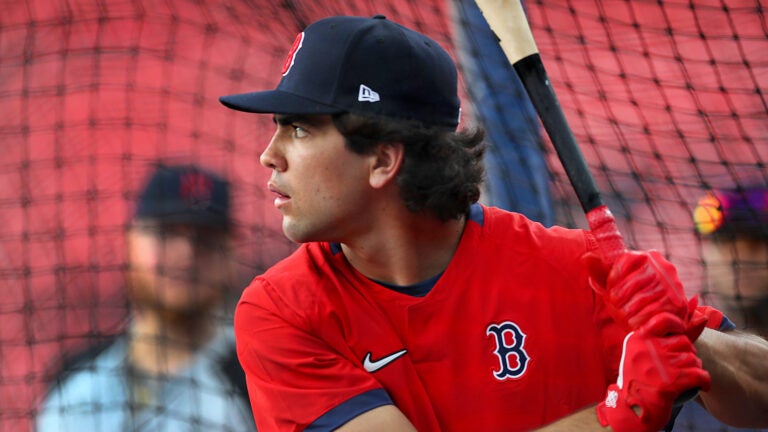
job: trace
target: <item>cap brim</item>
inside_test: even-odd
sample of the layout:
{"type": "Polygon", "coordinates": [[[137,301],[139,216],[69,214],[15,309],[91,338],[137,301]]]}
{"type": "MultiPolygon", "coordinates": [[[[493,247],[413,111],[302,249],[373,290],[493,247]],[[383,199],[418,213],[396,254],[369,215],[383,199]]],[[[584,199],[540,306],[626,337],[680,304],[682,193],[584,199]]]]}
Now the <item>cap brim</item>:
{"type": "Polygon", "coordinates": [[[225,96],[221,96],[219,100],[223,105],[231,109],[247,112],[254,113],[293,114],[334,114],[347,111],[341,108],[321,103],[290,93],[279,90],[266,91],[238,94],[225,96]]]}

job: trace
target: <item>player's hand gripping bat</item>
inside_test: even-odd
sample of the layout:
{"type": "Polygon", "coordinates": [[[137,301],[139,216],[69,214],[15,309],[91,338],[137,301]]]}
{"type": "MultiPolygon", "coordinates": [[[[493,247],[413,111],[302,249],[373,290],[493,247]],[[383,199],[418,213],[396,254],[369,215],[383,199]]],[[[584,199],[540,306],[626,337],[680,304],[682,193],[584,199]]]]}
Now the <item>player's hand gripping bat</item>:
{"type": "MultiPolygon", "coordinates": [[[[604,258],[610,265],[627,249],[612,214],[603,201],[594,179],[591,174],[560,105],[543,64],[520,0],[475,0],[494,33],[500,40],[500,44],[506,56],[518,75],[531,101],[539,116],[582,207],[591,230],[597,241],[604,258]]],[[[698,393],[698,389],[692,389],[679,397],[674,405],[678,405],[692,398],[698,393]]]]}

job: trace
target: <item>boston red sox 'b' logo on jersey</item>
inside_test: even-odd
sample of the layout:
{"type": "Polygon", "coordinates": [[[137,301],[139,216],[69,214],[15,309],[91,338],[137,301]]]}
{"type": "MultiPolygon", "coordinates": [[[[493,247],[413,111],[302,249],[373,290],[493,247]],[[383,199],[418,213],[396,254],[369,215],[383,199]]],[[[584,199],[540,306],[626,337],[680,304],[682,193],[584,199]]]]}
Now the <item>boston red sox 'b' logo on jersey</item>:
{"type": "Polygon", "coordinates": [[[494,374],[495,378],[500,380],[520,378],[525,372],[530,359],[524,348],[524,345],[526,336],[515,323],[508,321],[498,324],[492,324],[488,326],[486,334],[492,336],[496,343],[496,348],[494,353],[498,358],[500,367],[494,374]]]}

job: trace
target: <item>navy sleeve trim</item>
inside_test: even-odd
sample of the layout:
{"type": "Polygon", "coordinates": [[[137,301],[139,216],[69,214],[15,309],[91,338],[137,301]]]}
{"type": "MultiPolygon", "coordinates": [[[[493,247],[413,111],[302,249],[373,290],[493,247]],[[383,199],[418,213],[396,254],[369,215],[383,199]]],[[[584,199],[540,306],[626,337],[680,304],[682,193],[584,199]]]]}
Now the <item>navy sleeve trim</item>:
{"type": "Polygon", "coordinates": [[[723,318],[718,329],[719,331],[724,332],[731,331],[737,328],[734,322],[730,320],[727,316],[723,315],[723,318]]]}
{"type": "Polygon", "coordinates": [[[340,427],[352,419],[366,412],[378,407],[386,405],[392,405],[393,403],[386,391],[382,389],[374,389],[358,395],[333,408],[317,419],[304,430],[315,432],[326,431],[332,431],[340,427]]]}

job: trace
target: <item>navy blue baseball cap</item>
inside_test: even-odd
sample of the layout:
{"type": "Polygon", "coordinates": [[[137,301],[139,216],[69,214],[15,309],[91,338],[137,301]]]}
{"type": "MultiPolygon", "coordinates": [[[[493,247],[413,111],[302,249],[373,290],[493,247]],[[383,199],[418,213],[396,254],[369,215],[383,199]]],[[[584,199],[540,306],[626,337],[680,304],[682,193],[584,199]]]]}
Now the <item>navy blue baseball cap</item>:
{"type": "Polygon", "coordinates": [[[229,185],[224,179],[208,171],[193,165],[180,165],[176,166],[158,165],[140,194],[135,214],[135,219],[151,219],[163,224],[186,224],[226,229],[230,227],[230,204],[229,185]]]}
{"type": "Polygon", "coordinates": [[[387,19],[381,14],[370,18],[346,16],[335,16],[314,22],[297,36],[283,66],[282,78],[276,89],[220,97],[220,102],[232,109],[253,113],[298,114],[306,115],[351,113],[414,121],[431,126],[443,126],[455,129],[459,123],[460,107],[456,65],[448,53],[433,39],[387,19]]]}

